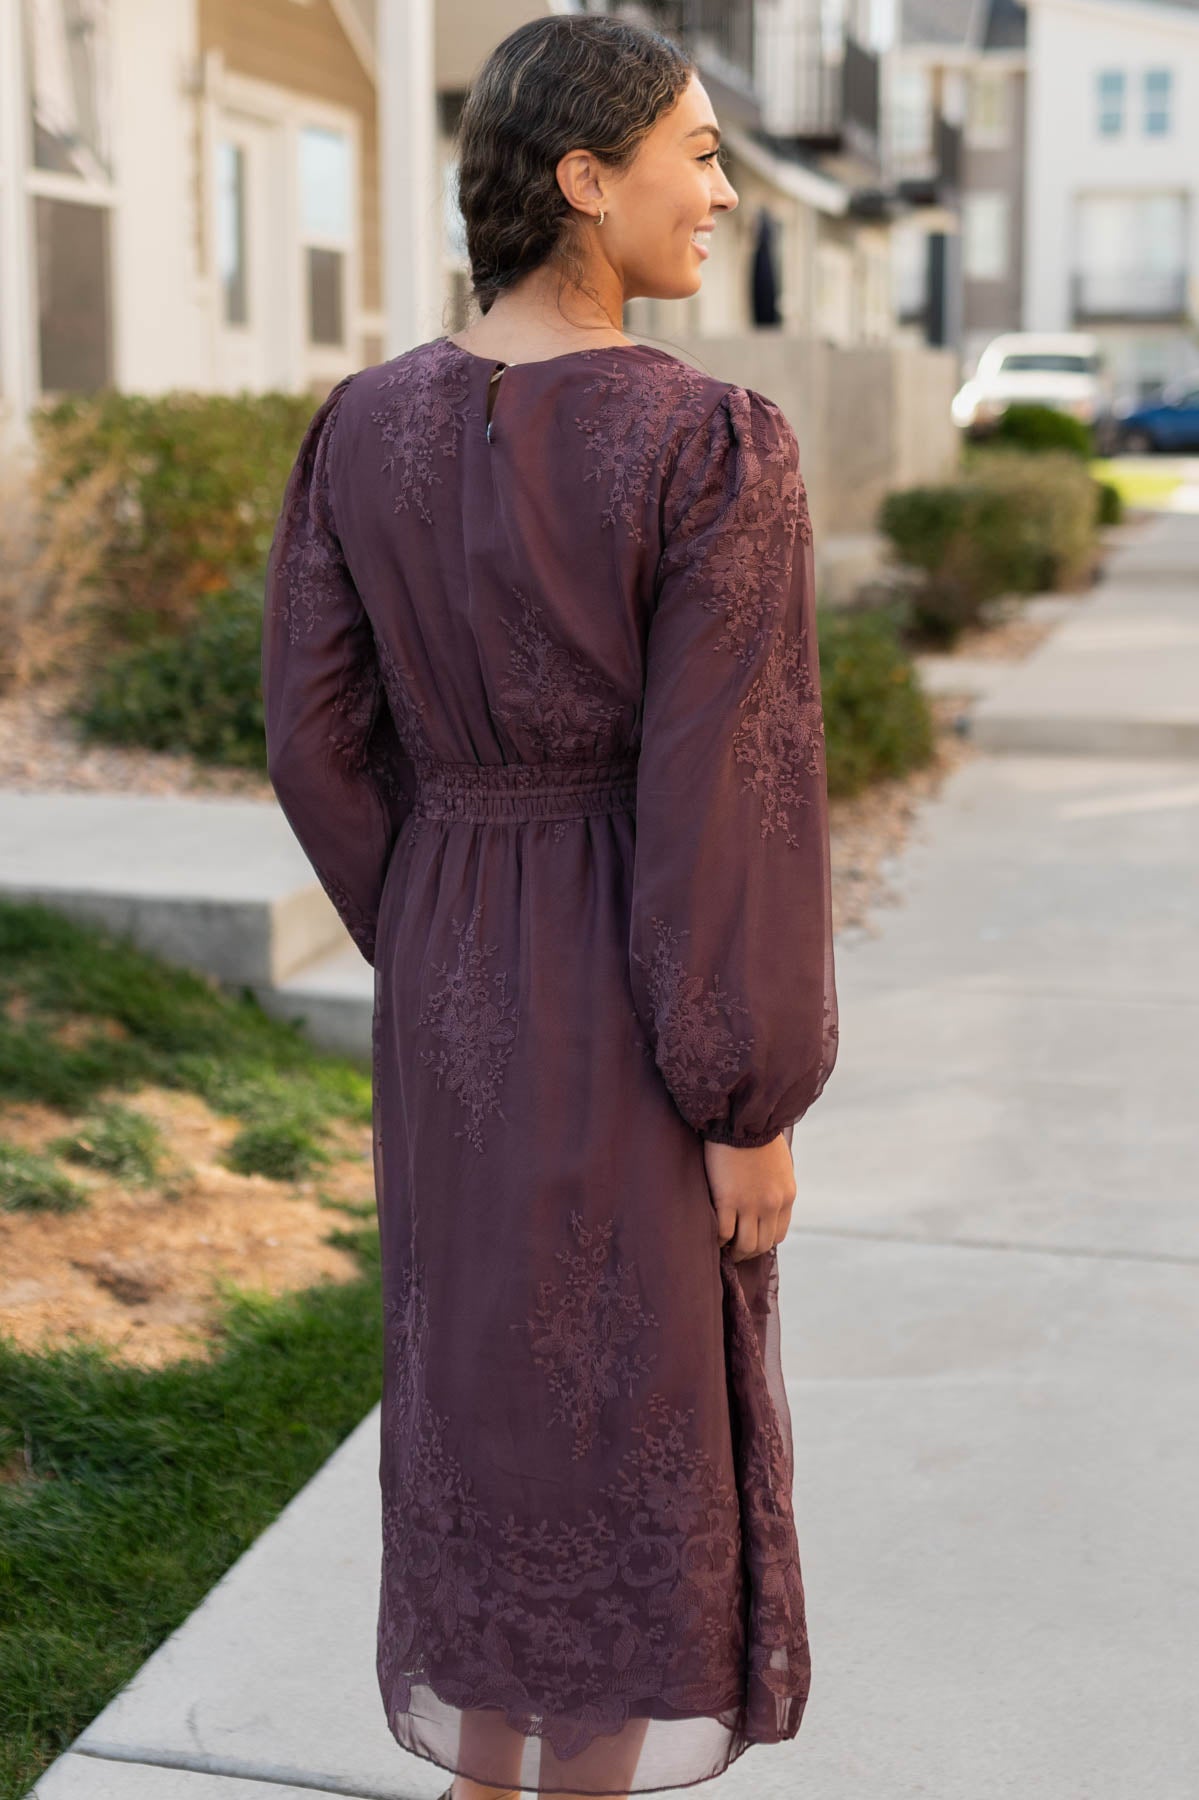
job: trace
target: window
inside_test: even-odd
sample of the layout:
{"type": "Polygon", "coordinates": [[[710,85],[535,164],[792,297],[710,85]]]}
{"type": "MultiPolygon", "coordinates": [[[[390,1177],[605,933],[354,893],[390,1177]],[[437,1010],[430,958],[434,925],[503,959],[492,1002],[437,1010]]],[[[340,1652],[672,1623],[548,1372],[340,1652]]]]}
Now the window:
{"type": "Polygon", "coordinates": [[[1004,354],[998,370],[1004,373],[1038,373],[1043,372],[1077,374],[1098,374],[1100,365],[1098,356],[1075,353],[1047,352],[1015,352],[1004,354]]]}
{"type": "Polygon", "coordinates": [[[37,169],[96,181],[111,176],[109,41],[109,0],[27,0],[24,20],[29,81],[32,164],[37,169]]]}
{"type": "Polygon", "coordinates": [[[1007,114],[1008,80],[1001,71],[975,71],[971,78],[968,97],[967,126],[968,142],[977,147],[999,148],[1006,144],[1008,120],[1007,114]]]}
{"type": "Polygon", "coordinates": [[[1002,193],[976,193],[965,195],[963,203],[963,273],[972,280],[996,280],[1007,276],[1009,263],[1008,236],[1008,197],[1002,193]]]}
{"type": "Polygon", "coordinates": [[[928,239],[925,232],[913,226],[896,227],[892,235],[892,289],[895,311],[901,322],[923,318],[927,307],[928,257],[928,239]]]}
{"type": "Polygon", "coordinates": [[[353,237],[352,161],[350,143],[346,133],[325,127],[302,127],[299,142],[302,246],[305,262],[309,343],[320,346],[345,346],[347,335],[346,302],[347,260],[353,237]]]}
{"type": "Polygon", "coordinates": [[[1184,193],[1140,192],[1081,194],[1075,199],[1074,240],[1076,311],[1082,316],[1118,315],[1126,317],[1173,316],[1185,307],[1188,230],[1188,198],[1184,193]]]}
{"type": "Polygon", "coordinates": [[[246,325],[249,321],[249,291],[247,261],[246,156],[243,145],[221,140],[216,147],[217,262],[221,286],[224,322],[231,325],[246,325]]]}
{"type": "Polygon", "coordinates": [[[1122,132],[1124,123],[1125,79],[1123,71],[1107,70],[1099,73],[1097,83],[1098,112],[1097,123],[1100,135],[1111,136],[1122,132]]]}
{"type": "Polygon", "coordinates": [[[110,382],[109,253],[109,209],[40,196],[34,199],[41,385],[48,392],[92,392],[110,382]]]}
{"type": "Polygon", "coordinates": [[[901,161],[916,162],[932,154],[933,99],[929,71],[924,67],[900,62],[896,65],[890,90],[892,154],[901,161]]]}
{"type": "Polygon", "coordinates": [[[1168,69],[1146,69],[1144,73],[1143,96],[1144,101],[1143,124],[1144,132],[1148,135],[1166,135],[1170,129],[1171,100],[1172,96],[1172,72],[1168,69]]]}
{"type": "Polygon", "coordinates": [[[30,219],[35,267],[41,393],[95,391],[113,380],[110,253],[111,213],[114,197],[111,146],[110,0],[25,0],[22,17],[27,101],[25,186],[31,200],[30,219]]]}

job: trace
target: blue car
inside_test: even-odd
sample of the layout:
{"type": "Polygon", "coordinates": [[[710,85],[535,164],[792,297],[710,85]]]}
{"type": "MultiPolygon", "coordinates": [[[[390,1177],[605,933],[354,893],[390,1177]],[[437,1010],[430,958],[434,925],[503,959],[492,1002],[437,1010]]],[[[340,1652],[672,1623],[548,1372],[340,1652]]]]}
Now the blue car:
{"type": "Polygon", "coordinates": [[[1133,406],[1119,408],[1113,413],[1112,424],[1116,449],[1134,454],[1158,451],[1186,452],[1199,451],[1199,371],[1167,385],[1157,397],[1133,406]]]}

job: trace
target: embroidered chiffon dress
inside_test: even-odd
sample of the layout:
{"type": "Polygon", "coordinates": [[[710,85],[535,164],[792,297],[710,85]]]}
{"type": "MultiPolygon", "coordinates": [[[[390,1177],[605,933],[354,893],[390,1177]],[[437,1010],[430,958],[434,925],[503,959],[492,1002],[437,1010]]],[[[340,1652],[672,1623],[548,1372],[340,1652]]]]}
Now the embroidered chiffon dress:
{"type": "Polygon", "coordinates": [[[287,818],[374,976],[374,1151],[385,1320],[380,1450],[382,1545],[376,1668],[389,1731],[406,1750],[484,1783],[549,1793],[624,1794],[687,1786],[717,1775],[750,1745],[793,1738],[808,1698],[811,1665],[792,1500],[793,1442],[780,1362],[777,1251],[735,1262],[720,1242],[704,1165],[704,1141],[753,1147],[791,1129],[821,1093],[837,1053],[826,785],[809,518],[794,432],[774,402],[648,345],[591,348],[505,367],[440,337],[341,381],[314,415],[290,477],[269,560],[262,663],[270,775],[287,818]]]}

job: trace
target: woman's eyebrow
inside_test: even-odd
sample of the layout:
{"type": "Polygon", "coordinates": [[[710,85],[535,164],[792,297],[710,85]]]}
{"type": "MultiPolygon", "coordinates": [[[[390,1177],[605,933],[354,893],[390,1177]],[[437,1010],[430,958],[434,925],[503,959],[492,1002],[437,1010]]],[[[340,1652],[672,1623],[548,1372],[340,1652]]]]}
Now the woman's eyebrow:
{"type": "Polygon", "coordinates": [[[708,132],[715,137],[718,143],[721,139],[721,132],[718,126],[710,124],[704,124],[685,134],[685,139],[708,132]]]}

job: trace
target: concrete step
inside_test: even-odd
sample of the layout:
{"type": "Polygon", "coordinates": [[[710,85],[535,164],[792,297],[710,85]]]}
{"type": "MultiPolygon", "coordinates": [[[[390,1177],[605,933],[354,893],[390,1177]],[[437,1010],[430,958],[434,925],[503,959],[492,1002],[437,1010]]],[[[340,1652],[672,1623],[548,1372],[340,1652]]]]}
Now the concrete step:
{"type": "Polygon", "coordinates": [[[240,799],[83,792],[0,792],[0,895],[46,903],[75,918],[128,934],[142,947],[233,984],[273,987],[322,956],[342,950],[351,942],[276,803],[240,799]]]}
{"type": "Polygon", "coordinates": [[[274,1016],[300,1021],[306,1038],[326,1049],[361,1059],[370,1058],[374,991],[374,971],[347,934],[342,944],[317,956],[276,984],[254,988],[261,1005],[274,1016]]]}

